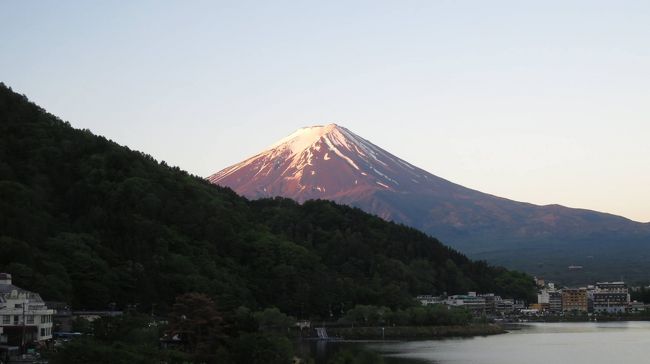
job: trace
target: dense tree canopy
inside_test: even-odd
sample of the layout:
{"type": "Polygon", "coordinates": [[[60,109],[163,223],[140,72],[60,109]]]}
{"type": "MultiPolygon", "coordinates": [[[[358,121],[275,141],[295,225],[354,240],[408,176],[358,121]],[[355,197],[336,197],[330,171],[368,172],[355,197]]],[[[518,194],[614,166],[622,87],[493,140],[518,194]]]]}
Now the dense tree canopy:
{"type": "Polygon", "coordinates": [[[532,280],[526,275],[472,261],[416,230],[384,221],[359,210],[325,201],[309,201],[302,206],[288,199],[245,200],[229,189],[211,185],[205,180],[84,130],[74,129],[0,83],[0,270],[12,273],[16,284],[40,292],[45,299],[65,301],[77,308],[104,308],[114,301],[118,306],[135,305],[142,310],[170,311],[175,297],[187,292],[201,292],[217,298],[222,310],[232,310],[242,305],[256,310],[273,306],[296,318],[337,316],[358,304],[371,304],[397,309],[412,305],[413,295],[474,290],[524,298],[533,294],[532,280]]]}

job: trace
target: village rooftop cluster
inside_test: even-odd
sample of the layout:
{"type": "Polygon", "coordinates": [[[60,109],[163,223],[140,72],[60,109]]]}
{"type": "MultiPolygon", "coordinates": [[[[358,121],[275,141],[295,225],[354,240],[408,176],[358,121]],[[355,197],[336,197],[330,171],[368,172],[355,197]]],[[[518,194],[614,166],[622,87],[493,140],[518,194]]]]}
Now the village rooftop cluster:
{"type": "Polygon", "coordinates": [[[631,301],[628,285],[624,282],[599,282],[595,284],[577,288],[556,288],[555,284],[536,278],[535,280],[538,287],[537,302],[526,305],[524,301],[501,297],[493,293],[479,294],[475,292],[469,292],[463,295],[422,295],[415,297],[422,305],[441,304],[451,307],[465,308],[477,316],[504,317],[515,315],[547,316],[560,315],[601,314],[620,314],[640,312],[646,309],[644,302],[631,301]]]}

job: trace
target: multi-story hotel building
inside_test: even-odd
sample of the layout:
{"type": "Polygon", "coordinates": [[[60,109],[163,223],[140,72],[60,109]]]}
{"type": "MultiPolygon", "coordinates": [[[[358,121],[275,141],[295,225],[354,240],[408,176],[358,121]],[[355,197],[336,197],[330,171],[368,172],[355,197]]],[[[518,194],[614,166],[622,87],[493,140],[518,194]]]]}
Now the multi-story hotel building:
{"type": "Polygon", "coordinates": [[[562,311],[567,312],[588,312],[588,297],[586,288],[566,288],[562,290],[562,311]]]}
{"type": "Polygon", "coordinates": [[[43,342],[52,338],[52,318],[54,310],[48,309],[39,294],[25,290],[13,285],[11,275],[6,273],[0,273],[0,345],[11,346],[23,346],[33,342],[43,342]]]}
{"type": "Polygon", "coordinates": [[[485,297],[479,296],[474,292],[470,292],[466,295],[457,295],[449,296],[445,302],[449,306],[461,307],[466,308],[471,311],[475,313],[484,313],[486,308],[486,301],[485,297]]]}
{"type": "Polygon", "coordinates": [[[593,293],[593,304],[594,312],[599,313],[619,313],[626,312],[630,304],[630,297],[627,285],[623,282],[598,282],[593,293]]]}

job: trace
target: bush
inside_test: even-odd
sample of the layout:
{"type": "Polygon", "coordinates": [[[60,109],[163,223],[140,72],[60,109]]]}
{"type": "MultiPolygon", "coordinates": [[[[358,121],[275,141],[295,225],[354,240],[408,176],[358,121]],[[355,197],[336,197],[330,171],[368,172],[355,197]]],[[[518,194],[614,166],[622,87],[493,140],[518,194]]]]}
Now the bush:
{"type": "Polygon", "coordinates": [[[410,307],[404,310],[400,309],[393,311],[386,307],[380,306],[358,305],[347,312],[340,322],[354,326],[406,326],[410,325],[423,326],[435,326],[464,325],[469,324],[472,320],[472,316],[470,312],[465,309],[459,308],[449,308],[444,305],[434,305],[410,307]]]}

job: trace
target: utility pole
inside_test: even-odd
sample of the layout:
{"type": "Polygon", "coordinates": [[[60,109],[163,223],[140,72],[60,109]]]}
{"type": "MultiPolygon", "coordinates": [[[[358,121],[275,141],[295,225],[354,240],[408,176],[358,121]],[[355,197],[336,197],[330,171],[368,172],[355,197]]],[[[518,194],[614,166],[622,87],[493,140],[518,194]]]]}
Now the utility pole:
{"type": "Polygon", "coordinates": [[[25,332],[26,328],[25,323],[26,325],[25,316],[25,302],[26,304],[25,300],[22,304],[22,326],[21,345],[21,350],[24,355],[25,351],[25,332]]]}

